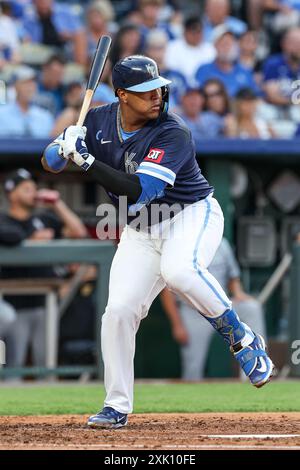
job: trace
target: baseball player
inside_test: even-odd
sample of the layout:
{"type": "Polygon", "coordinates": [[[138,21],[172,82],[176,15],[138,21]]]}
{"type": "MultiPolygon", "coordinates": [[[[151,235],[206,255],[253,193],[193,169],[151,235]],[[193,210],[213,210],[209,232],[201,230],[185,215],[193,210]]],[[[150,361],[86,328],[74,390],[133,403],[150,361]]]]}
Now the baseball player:
{"type": "Polygon", "coordinates": [[[157,64],[150,58],[143,56],[130,56],[117,62],[112,71],[112,80],[118,102],[92,109],[88,113],[84,127],[70,126],[45,150],[42,161],[45,169],[54,172],[62,171],[69,158],[84,171],[89,171],[99,184],[103,186],[116,204],[121,195],[127,197],[132,222],[128,223],[123,232],[111,267],[108,304],[102,319],[102,351],[105,370],[104,378],[106,391],[104,407],[99,413],[89,418],[88,425],[92,427],[119,428],[127,425],[127,415],[132,412],[133,402],[135,337],[141,320],[145,318],[154,299],[166,285],[180,295],[203,315],[224,339],[253,385],[259,388],[268,382],[272,374],[273,364],[266,352],[264,339],[240,321],[223,289],[207,269],[221,241],[223,232],[223,216],[219,204],[213,197],[213,189],[201,173],[195,157],[195,150],[190,131],[179,117],[168,111],[168,81],[159,75],[157,64]],[[155,204],[166,207],[176,204],[182,209],[159,222],[151,220],[151,211],[155,204]],[[147,224],[142,227],[134,223],[139,214],[136,209],[147,210],[148,218],[147,224]]]}

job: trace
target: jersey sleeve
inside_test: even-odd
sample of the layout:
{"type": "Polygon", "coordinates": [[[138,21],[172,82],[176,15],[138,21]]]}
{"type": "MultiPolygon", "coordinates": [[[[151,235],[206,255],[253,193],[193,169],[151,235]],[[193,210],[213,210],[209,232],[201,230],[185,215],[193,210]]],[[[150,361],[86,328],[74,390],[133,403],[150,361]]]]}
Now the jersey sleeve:
{"type": "Polygon", "coordinates": [[[186,161],[194,155],[194,145],[189,132],[184,129],[177,129],[165,129],[152,143],[147,155],[144,158],[137,169],[136,173],[152,176],[161,180],[167,183],[168,187],[173,187],[178,173],[186,161]]]}

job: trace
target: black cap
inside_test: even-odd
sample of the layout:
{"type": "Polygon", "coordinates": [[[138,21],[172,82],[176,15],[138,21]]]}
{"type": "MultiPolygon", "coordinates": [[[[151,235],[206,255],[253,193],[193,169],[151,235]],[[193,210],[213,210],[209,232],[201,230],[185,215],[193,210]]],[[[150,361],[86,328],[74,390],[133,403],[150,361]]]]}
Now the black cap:
{"type": "Polygon", "coordinates": [[[9,193],[15,189],[19,184],[25,181],[33,181],[33,178],[30,172],[23,168],[21,168],[9,174],[6,179],[4,183],[4,188],[7,193],[9,193]]]}

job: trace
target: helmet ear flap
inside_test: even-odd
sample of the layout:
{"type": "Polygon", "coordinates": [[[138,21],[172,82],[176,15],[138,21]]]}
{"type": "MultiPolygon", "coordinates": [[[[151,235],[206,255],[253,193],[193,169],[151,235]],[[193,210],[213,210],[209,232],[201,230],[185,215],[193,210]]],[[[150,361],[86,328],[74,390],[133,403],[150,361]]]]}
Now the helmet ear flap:
{"type": "Polygon", "coordinates": [[[162,104],[161,109],[162,113],[166,113],[168,111],[169,105],[169,94],[170,90],[168,85],[164,85],[166,86],[161,87],[162,93],[162,104]]]}

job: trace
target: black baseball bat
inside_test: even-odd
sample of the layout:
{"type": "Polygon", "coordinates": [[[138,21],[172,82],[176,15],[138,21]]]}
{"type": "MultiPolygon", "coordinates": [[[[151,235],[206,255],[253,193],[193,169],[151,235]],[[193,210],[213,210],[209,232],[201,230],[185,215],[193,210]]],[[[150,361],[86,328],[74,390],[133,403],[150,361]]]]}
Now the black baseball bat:
{"type": "Polygon", "coordinates": [[[94,55],[93,61],[89,75],[87,86],[84,98],[79,117],[77,123],[78,126],[82,126],[88,111],[95,91],[102,75],[103,71],[108,55],[112,40],[110,36],[102,36],[99,40],[96,51],[94,55]]]}

